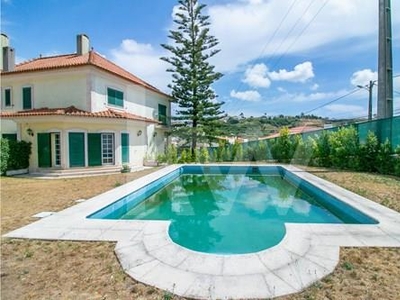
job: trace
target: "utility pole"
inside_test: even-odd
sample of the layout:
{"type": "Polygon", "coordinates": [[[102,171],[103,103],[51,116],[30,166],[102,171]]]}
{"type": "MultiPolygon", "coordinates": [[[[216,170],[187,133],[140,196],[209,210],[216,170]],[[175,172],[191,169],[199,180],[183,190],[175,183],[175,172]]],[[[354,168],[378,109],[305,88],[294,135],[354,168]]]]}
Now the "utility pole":
{"type": "Polygon", "coordinates": [[[360,85],[357,85],[358,88],[362,88],[367,90],[369,93],[368,110],[368,121],[371,121],[372,119],[372,96],[373,86],[375,85],[376,81],[374,81],[370,80],[368,85],[364,86],[360,85]]]}
{"type": "Polygon", "coordinates": [[[391,9],[390,0],[379,0],[379,36],[378,59],[378,84],[377,117],[378,119],[389,118],[393,116],[393,80],[392,45],[391,20],[391,9]]]}

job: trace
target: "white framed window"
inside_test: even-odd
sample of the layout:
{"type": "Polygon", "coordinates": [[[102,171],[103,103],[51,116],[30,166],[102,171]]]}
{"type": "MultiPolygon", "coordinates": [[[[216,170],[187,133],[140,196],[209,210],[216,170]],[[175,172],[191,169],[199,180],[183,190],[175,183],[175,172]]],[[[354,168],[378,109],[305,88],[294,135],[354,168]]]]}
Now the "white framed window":
{"type": "Polygon", "coordinates": [[[121,107],[124,107],[124,93],[121,91],[108,87],[107,90],[107,104],[109,105],[121,107]]]}
{"type": "Polygon", "coordinates": [[[7,87],[3,89],[2,94],[2,103],[4,108],[9,108],[13,106],[12,95],[12,89],[9,87],[7,87]]]}
{"type": "Polygon", "coordinates": [[[101,134],[102,146],[102,164],[107,165],[113,165],[114,163],[114,134],[112,133],[103,133],[101,134]]]}

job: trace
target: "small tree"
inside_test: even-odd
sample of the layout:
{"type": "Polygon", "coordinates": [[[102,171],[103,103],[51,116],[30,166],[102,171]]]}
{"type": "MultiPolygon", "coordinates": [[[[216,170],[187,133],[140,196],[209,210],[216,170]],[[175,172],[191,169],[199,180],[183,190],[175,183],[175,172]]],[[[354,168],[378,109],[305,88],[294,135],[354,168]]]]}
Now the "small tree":
{"type": "Polygon", "coordinates": [[[178,11],[175,15],[174,21],[177,25],[177,29],[170,32],[169,38],[174,42],[171,45],[165,44],[160,45],[172,53],[172,57],[162,57],[161,59],[169,63],[172,67],[166,70],[172,73],[172,82],[169,86],[172,90],[172,96],[178,105],[176,115],[173,119],[176,121],[173,125],[173,133],[189,142],[192,154],[194,157],[197,143],[200,139],[208,140],[212,137],[218,135],[220,124],[219,120],[223,117],[221,107],[223,103],[214,101],[217,97],[211,86],[215,81],[221,78],[222,74],[214,71],[214,67],[207,61],[221,50],[213,49],[218,43],[217,39],[209,34],[209,25],[208,16],[203,15],[202,11],[206,5],[198,4],[197,0],[179,0],[179,6],[178,11]]]}

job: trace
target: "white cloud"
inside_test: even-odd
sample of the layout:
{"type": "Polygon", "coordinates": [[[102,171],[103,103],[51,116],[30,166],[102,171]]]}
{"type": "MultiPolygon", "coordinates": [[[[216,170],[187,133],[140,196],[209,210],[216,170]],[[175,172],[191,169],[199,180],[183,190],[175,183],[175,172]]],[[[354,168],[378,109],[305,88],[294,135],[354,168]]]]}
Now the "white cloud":
{"type": "Polygon", "coordinates": [[[354,72],[350,80],[351,84],[355,86],[362,85],[360,86],[364,86],[366,85],[372,80],[377,80],[378,76],[378,72],[374,72],[370,69],[363,69],[365,70],[361,70],[354,72]]]}
{"type": "Polygon", "coordinates": [[[318,89],[319,87],[319,85],[315,83],[315,84],[310,87],[310,90],[314,91],[318,89]]]}
{"type": "Polygon", "coordinates": [[[270,86],[271,82],[269,78],[267,76],[268,69],[266,65],[261,63],[262,64],[257,64],[253,66],[248,67],[245,72],[245,77],[243,81],[244,82],[255,88],[260,87],[267,88],[270,86]]]}
{"type": "Polygon", "coordinates": [[[335,116],[339,116],[344,115],[354,117],[360,117],[365,116],[367,115],[367,111],[364,107],[356,105],[338,104],[333,104],[325,107],[325,111],[326,110],[330,113],[334,114],[335,116]]]}
{"type": "Polygon", "coordinates": [[[311,62],[307,61],[307,62],[302,63],[295,66],[293,71],[287,71],[286,69],[282,69],[277,72],[269,72],[268,74],[271,79],[271,80],[278,81],[282,81],[299,82],[303,83],[307,81],[309,79],[314,77],[313,67],[311,62]]]}
{"type": "MultiPolygon", "coordinates": [[[[215,56],[215,63],[220,71],[231,72],[255,59],[277,55],[289,55],[306,51],[308,52],[319,47],[336,42],[350,41],[358,38],[358,44],[366,43],[370,44],[371,38],[376,38],[377,34],[378,12],[378,6],[374,1],[356,0],[349,1],[341,0],[330,0],[303,33],[302,32],[326,1],[314,1],[307,12],[304,11],[310,2],[309,0],[298,0],[293,7],[274,38],[270,40],[289,8],[293,1],[285,0],[275,0],[263,1],[259,0],[233,1],[226,3],[209,5],[206,13],[210,15],[211,27],[211,33],[217,37],[220,42],[218,46],[222,51],[219,55],[215,56]]],[[[400,22],[400,14],[393,14],[392,19],[393,27],[400,22]]]]}
{"type": "Polygon", "coordinates": [[[256,91],[252,91],[252,90],[241,92],[237,92],[234,90],[233,89],[230,93],[230,96],[244,101],[257,102],[261,100],[261,95],[256,91]]]}
{"type": "Polygon", "coordinates": [[[282,93],[287,93],[287,90],[281,87],[278,87],[277,90],[282,93]]]}
{"type": "Polygon", "coordinates": [[[165,71],[170,66],[159,58],[167,54],[160,50],[155,49],[152,45],[140,43],[132,39],[126,39],[121,42],[118,48],[111,50],[111,55],[110,59],[115,63],[142,79],[151,84],[166,92],[168,83],[170,83],[170,74],[165,71]]]}

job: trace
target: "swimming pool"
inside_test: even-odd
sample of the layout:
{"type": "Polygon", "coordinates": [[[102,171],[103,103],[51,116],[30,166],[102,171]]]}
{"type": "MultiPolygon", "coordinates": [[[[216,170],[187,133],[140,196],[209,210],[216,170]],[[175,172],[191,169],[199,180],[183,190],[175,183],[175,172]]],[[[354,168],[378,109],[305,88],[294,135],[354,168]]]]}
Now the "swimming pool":
{"type": "Polygon", "coordinates": [[[88,218],[101,219],[140,220],[164,220],[171,221],[168,232],[170,237],[175,243],[192,250],[208,253],[225,254],[240,254],[257,252],[277,245],[286,234],[285,223],[320,223],[343,224],[376,224],[377,221],[300,178],[296,174],[278,166],[199,166],[183,166],[118,200],[93,214],[88,218]]]}
{"type": "MultiPolygon", "coordinates": [[[[334,271],[339,261],[340,247],[400,247],[400,213],[383,206],[291,165],[257,165],[242,167],[235,165],[200,165],[192,166],[173,165],[165,167],[68,208],[8,233],[3,236],[10,238],[22,238],[52,240],[105,241],[116,242],[115,253],[126,274],[138,281],[190,299],[258,299],[272,298],[298,292],[334,271]],[[193,251],[174,242],[170,236],[171,221],[163,220],[115,219],[111,212],[115,212],[129,202],[126,208],[130,209],[180,176],[196,172],[202,176],[202,170],[222,175],[248,174],[243,180],[253,180],[257,173],[264,175],[272,175],[276,172],[297,189],[298,186],[310,196],[314,192],[324,201],[323,205],[341,219],[351,217],[344,223],[296,223],[292,221],[284,221],[285,235],[278,244],[261,251],[242,254],[227,254],[193,251]]],[[[244,197],[251,203],[257,203],[256,197],[244,197]]],[[[262,205],[253,205],[253,210],[262,212],[262,205]]],[[[297,209],[305,208],[296,204],[297,209]]]]}

